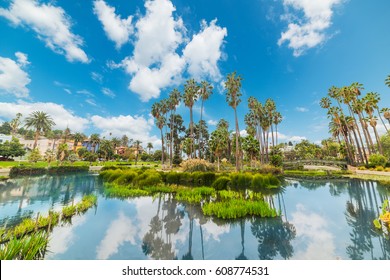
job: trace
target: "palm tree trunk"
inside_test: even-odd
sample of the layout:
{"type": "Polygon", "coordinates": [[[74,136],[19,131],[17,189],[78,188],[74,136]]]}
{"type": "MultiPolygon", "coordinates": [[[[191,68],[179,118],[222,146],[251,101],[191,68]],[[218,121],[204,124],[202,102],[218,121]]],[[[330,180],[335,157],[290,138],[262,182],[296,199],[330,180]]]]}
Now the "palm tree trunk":
{"type": "Polygon", "coordinates": [[[271,123],[271,129],[272,143],[272,147],[273,149],[275,145],[274,141],[274,137],[273,126],[271,123]]]}
{"type": "Polygon", "coordinates": [[[379,116],[379,118],[380,118],[382,123],[385,128],[386,132],[388,132],[389,131],[386,126],[384,121],[379,111],[379,109],[377,106],[376,110],[377,108],[377,112],[379,116]]]}
{"type": "MultiPolygon", "coordinates": [[[[371,149],[370,145],[373,145],[370,142],[370,138],[369,133],[367,129],[367,126],[365,122],[361,113],[360,112],[358,113],[359,121],[360,123],[363,131],[366,142],[368,154],[370,157],[371,153],[371,149]]],[[[367,153],[364,150],[365,154],[367,153]]]]}
{"type": "Polygon", "coordinates": [[[33,149],[35,149],[36,148],[39,135],[39,130],[36,130],[34,140],[33,149]]]}
{"type": "Polygon", "coordinates": [[[170,132],[170,169],[172,169],[173,161],[173,118],[174,120],[173,115],[171,112],[170,132]]]}
{"type": "Polygon", "coordinates": [[[193,158],[194,146],[193,128],[193,120],[192,105],[190,108],[190,136],[191,140],[190,151],[190,158],[193,158]]]}
{"type": "Polygon", "coordinates": [[[383,155],[383,150],[379,135],[375,126],[373,126],[374,133],[376,138],[378,149],[381,155],[383,155]]]}
{"type": "Polygon", "coordinates": [[[275,125],[276,134],[275,132],[276,140],[276,145],[278,145],[278,136],[277,125],[275,125]]]}
{"type": "Polygon", "coordinates": [[[351,129],[354,135],[356,145],[357,145],[358,152],[360,157],[360,160],[365,162],[366,164],[368,163],[366,157],[364,157],[364,156],[361,149],[358,137],[357,136],[356,132],[354,128],[351,129]]]}
{"type": "Polygon", "coordinates": [[[202,126],[202,121],[203,109],[203,105],[204,101],[202,97],[201,106],[200,124],[199,141],[199,158],[202,159],[202,153],[201,153],[203,150],[203,143],[202,126]]]}
{"type": "MultiPolygon", "coordinates": [[[[352,110],[350,103],[348,103],[349,112],[352,117],[353,117],[356,129],[358,133],[359,139],[361,146],[360,151],[361,149],[362,156],[363,154],[362,160],[364,160],[367,165],[368,163],[368,161],[364,146],[364,143],[361,135],[359,126],[356,119],[355,115],[352,110]]],[[[354,130],[355,137],[356,139],[356,135],[354,130]]],[[[358,143],[359,143],[357,139],[356,141],[358,143]]],[[[360,146],[359,144],[358,147],[360,146]]]]}
{"type": "Polygon", "coordinates": [[[163,169],[164,161],[164,143],[163,130],[161,127],[160,129],[161,136],[162,148],[161,163],[163,169]]]}
{"type": "Polygon", "coordinates": [[[235,154],[236,158],[236,171],[238,172],[240,169],[240,165],[239,160],[240,162],[239,153],[239,128],[238,124],[237,111],[235,106],[234,109],[235,119],[236,137],[236,150],[235,154]]]}

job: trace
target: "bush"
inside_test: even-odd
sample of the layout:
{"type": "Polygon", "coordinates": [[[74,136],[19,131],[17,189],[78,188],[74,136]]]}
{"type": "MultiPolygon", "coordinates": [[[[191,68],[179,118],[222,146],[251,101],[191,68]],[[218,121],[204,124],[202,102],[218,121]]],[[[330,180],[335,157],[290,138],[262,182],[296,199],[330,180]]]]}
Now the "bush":
{"type": "Polygon", "coordinates": [[[77,172],[87,172],[89,171],[89,167],[87,166],[54,166],[49,168],[48,167],[47,172],[48,174],[52,175],[56,174],[57,175],[70,173],[77,172]]]}
{"type": "Polygon", "coordinates": [[[14,178],[18,176],[28,176],[43,175],[46,173],[46,169],[44,168],[32,167],[18,166],[20,167],[15,166],[11,168],[9,176],[11,177],[9,178],[14,178]]]}
{"type": "Polygon", "coordinates": [[[385,170],[383,166],[378,166],[374,169],[377,171],[384,171],[385,170]]]}
{"type": "Polygon", "coordinates": [[[136,172],[132,171],[126,171],[115,180],[115,183],[119,185],[128,185],[132,183],[133,181],[138,175],[136,172]]]}
{"type": "Polygon", "coordinates": [[[369,165],[372,165],[373,167],[380,166],[385,167],[387,162],[387,158],[385,156],[378,154],[374,154],[369,157],[369,165]]]}
{"type": "MultiPolygon", "coordinates": [[[[274,166],[266,164],[264,166],[263,164],[260,168],[256,170],[258,173],[265,174],[269,174],[278,175],[282,174],[282,169],[279,167],[274,166]]],[[[302,168],[303,170],[303,165],[302,168]]]]}
{"type": "Polygon", "coordinates": [[[230,188],[237,190],[241,189],[243,190],[247,189],[251,187],[252,177],[253,177],[252,174],[248,173],[232,173],[230,176],[231,180],[230,185],[229,183],[230,188]]]}
{"type": "Polygon", "coordinates": [[[217,190],[226,190],[231,180],[229,177],[225,176],[222,176],[213,182],[212,187],[217,190]]]}
{"type": "Polygon", "coordinates": [[[184,161],[180,164],[184,172],[191,172],[200,171],[205,172],[210,171],[214,171],[215,169],[213,165],[207,161],[202,159],[189,159],[185,161],[184,161]]]}
{"type": "Polygon", "coordinates": [[[278,154],[273,154],[275,155],[271,155],[270,160],[271,164],[276,167],[281,167],[283,164],[283,159],[282,155],[278,154]]]}
{"type": "Polygon", "coordinates": [[[139,187],[152,186],[154,186],[162,183],[162,179],[160,174],[157,172],[153,170],[146,170],[145,172],[138,175],[133,181],[134,182],[133,184],[139,187]]]}

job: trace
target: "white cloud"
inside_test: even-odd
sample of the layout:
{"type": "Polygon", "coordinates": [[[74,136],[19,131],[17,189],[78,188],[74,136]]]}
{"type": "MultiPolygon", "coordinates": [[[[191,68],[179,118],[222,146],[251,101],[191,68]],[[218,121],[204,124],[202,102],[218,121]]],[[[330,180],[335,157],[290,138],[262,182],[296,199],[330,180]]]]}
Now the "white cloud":
{"type": "MultiPolygon", "coordinates": [[[[298,143],[302,141],[302,140],[306,140],[307,138],[303,136],[296,136],[286,135],[282,133],[279,132],[277,133],[278,137],[278,143],[282,142],[289,142],[289,141],[298,143]]],[[[271,139],[271,134],[270,137],[271,139]]]]}
{"type": "Polygon", "coordinates": [[[76,91],[77,93],[85,95],[90,97],[94,97],[95,95],[89,91],[85,89],[80,90],[76,91]]]}
{"type": "Polygon", "coordinates": [[[335,252],[336,248],[333,234],[328,229],[328,224],[326,219],[317,214],[305,209],[304,205],[298,204],[296,206],[297,210],[292,215],[292,219],[291,223],[295,226],[297,234],[297,242],[304,242],[306,246],[297,250],[294,255],[294,259],[308,259],[312,260],[317,259],[321,260],[330,259],[336,259],[337,257],[335,252]]]}
{"type": "Polygon", "coordinates": [[[341,3],[343,0],[323,0],[319,1],[305,0],[284,0],[283,3],[286,9],[293,8],[295,13],[303,12],[303,18],[300,18],[298,15],[287,12],[283,17],[288,23],[288,29],[284,32],[282,32],[280,39],[277,41],[279,46],[288,41],[288,47],[294,50],[294,56],[300,56],[308,49],[312,48],[324,42],[327,38],[325,32],[332,24],[331,20],[334,6],[341,3]]]}
{"type": "Polygon", "coordinates": [[[295,110],[299,112],[307,112],[310,110],[308,108],[302,107],[296,107],[295,110]]]}
{"type": "Polygon", "coordinates": [[[91,78],[97,82],[100,83],[104,82],[103,81],[103,76],[100,74],[96,72],[91,72],[91,78]]]}
{"type": "Polygon", "coordinates": [[[100,130],[102,136],[109,137],[110,133],[112,137],[120,137],[125,134],[130,138],[142,141],[142,145],[146,145],[148,142],[152,142],[153,146],[155,147],[161,146],[161,142],[159,138],[154,135],[150,135],[154,125],[153,119],[150,115],[148,119],[142,116],[121,115],[112,117],[103,117],[96,115],[91,117],[92,123],[96,128],[100,130]]]}
{"type": "Polygon", "coordinates": [[[181,18],[175,19],[173,15],[175,8],[169,0],[159,0],[151,1],[149,0],[145,2],[146,14],[137,21],[136,26],[136,39],[133,56],[125,58],[120,65],[132,76],[132,78],[128,88],[139,95],[141,100],[146,102],[152,98],[156,98],[160,95],[160,90],[170,85],[177,84],[181,77],[185,64],[184,60],[176,52],[177,47],[184,41],[184,27],[181,18]]]}
{"type": "Polygon", "coordinates": [[[249,135],[248,134],[246,130],[245,129],[240,131],[240,135],[241,137],[245,137],[249,135]]]}
{"type": "Polygon", "coordinates": [[[186,31],[182,19],[174,16],[175,8],[170,0],[148,0],[145,2],[146,14],[135,23],[135,38],[134,51],[132,55],[127,57],[120,63],[109,62],[108,67],[112,69],[122,67],[131,77],[129,89],[140,96],[141,101],[146,102],[153,98],[158,98],[162,89],[179,84],[181,82],[183,73],[187,69],[189,74],[197,78],[208,77],[217,82],[222,78],[217,63],[222,59],[223,55],[221,50],[224,38],[227,34],[227,30],[216,25],[216,20],[212,21],[209,25],[204,21],[202,23],[202,29],[199,33],[194,35],[191,41],[186,37],[186,31]],[[184,48],[183,55],[179,54],[180,46],[190,41],[184,48]]]}
{"type": "Polygon", "coordinates": [[[136,245],[135,238],[138,229],[134,224],[133,226],[133,221],[122,212],[119,212],[118,216],[119,217],[113,220],[107,229],[104,237],[100,243],[97,248],[97,259],[107,259],[114,254],[118,252],[119,247],[126,242],[130,242],[131,244],[136,245]]]}
{"type": "Polygon", "coordinates": [[[221,48],[223,44],[225,36],[227,36],[227,28],[222,28],[216,25],[216,18],[208,25],[206,21],[202,21],[202,29],[199,33],[194,35],[191,41],[187,45],[183,51],[183,55],[188,64],[188,71],[190,75],[199,80],[205,77],[210,77],[213,81],[218,81],[222,78],[217,64],[222,56],[221,48]]]}
{"type": "Polygon", "coordinates": [[[71,27],[71,22],[70,18],[61,7],[54,6],[50,3],[46,4],[40,4],[40,2],[35,0],[13,0],[9,8],[9,9],[0,8],[0,15],[8,19],[14,26],[24,26],[33,29],[37,34],[39,39],[43,40],[50,49],[57,53],[64,54],[68,61],[79,61],[88,64],[89,60],[86,54],[81,48],[83,44],[82,38],[79,36],[74,34],[70,31],[71,27]]]}
{"type": "Polygon", "coordinates": [[[77,131],[81,132],[86,128],[89,123],[87,119],[76,116],[74,113],[64,108],[64,106],[59,104],[47,102],[49,103],[42,102],[30,103],[20,101],[15,103],[6,103],[0,102],[0,117],[3,117],[7,119],[13,119],[17,113],[22,113],[23,117],[24,118],[34,111],[43,111],[50,115],[53,119],[56,124],[54,128],[57,129],[64,129],[67,127],[71,128],[72,131],[77,131]]]}
{"type": "Polygon", "coordinates": [[[94,12],[97,16],[99,20],[102,24],[105,32],[109,39],[116,43],[116,49],[120,49],[122,45],[128,42],[130,36],[133,32],[132,19],[132,15],[124,19],[121,19],[120,16],[115,13],[115,8],[109,6],[103,0],[99,0],[94,2],[94,12]]]}
{"type": "Polygon", "coordinates": [[[19,98],[23,98],[28,97],[29,89],[28,91],[27,86],[31,81],[28,74],[21,68],[29,64],[28,60],[27,55],[20,52],[14,53],[17,58],[17,62],[9,58],[1,57],[0,55],[0,93],[12,94],[19,98]]]}
{"type": "Polygon", "coordinates": [[[209,125],[216,126],[218,123],[218,121],[210,119],[210,120],[207,121],[208,126],[209,125]]]}
{"type": "Polygon", "coordinates": [[[97,107],[96,101],[94,99],[90,98],[89,98],[85,100],[85,102],[92,106],[97,107]]]}
{"type": "Polygon", "coordinates": [[[102,88],[102,93],[107,96],[113,98],[116,96],[114,92],[108,88],[102,88]]]}
{"type": "Polygon", "coordinates": [[[69,94],[72,94],[71,90],[70,90],[66,88],[64,88],[64,91],[69,94]]]}

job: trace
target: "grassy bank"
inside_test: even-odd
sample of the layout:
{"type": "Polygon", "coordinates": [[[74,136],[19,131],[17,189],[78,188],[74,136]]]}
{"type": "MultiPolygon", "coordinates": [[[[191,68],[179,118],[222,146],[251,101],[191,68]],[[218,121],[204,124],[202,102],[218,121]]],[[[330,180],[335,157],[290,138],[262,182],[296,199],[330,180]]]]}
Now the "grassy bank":
{"type": "Polygon", "coordinates": [[[34,176],[47,174],[50,175],[58,175],[79,172],[88,172],[89,170],[89,166],[70,166],[64,165],[66,166],[52,166],[47,168],[43,167],[20,166],[15,166],[11,168],[9,175],[10,178],[13,178],[21,176],[34,176]]]}
{"type": "Polygon", "coordinates": [[[333,179],[339,179],[348,174],[351,174],[347,171],[343,171],[323,170],[286,170],[285,169],[284,174],[285,177],[303,179],[316,180],[333,179]]]}

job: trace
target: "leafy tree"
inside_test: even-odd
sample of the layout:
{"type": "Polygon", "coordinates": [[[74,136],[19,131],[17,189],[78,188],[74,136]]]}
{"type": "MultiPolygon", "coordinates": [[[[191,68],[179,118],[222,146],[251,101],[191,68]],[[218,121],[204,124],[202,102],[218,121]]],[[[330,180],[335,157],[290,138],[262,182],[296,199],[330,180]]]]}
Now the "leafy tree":
{"type": "Polygon", "coordinates": [[[10,135],[12,130],[11,126],[9,122],[3,122],[0,127],[0,134],[10,135]]]}
{"type": "Polygon", "coordinates": [[[78,160],[78,158],[76,154],[75,153],[71,153],[68,157],[68,159],[72,164],[78,160]]]}
{"type": "Polygon", "coordinates": [[[35,149],[37,145],[38,138],[41,133],[48,131],[52,128],[51,127],[55,125],[55,123],[51,117],[46,113],[42,111],[33,111],[25,120],[25,127],[27,128],[31,128],[35,129],[35,136],[33,148],[35,149]]]}
{"type": "Polygon", "coordinates": [[[42,158],[42,157],[38,149],[36,148],[34,148],[31,152],[29,156],[28,155],[28,160],[31,162],[37,163],[36,162],[41,160],[42,158]]]}
{"type": "Polygon", "coordinates": [[[382,146],[383,148],[384,154],[389,160],[390,158],[390,132],[386,133],[388,134],[382,136],[381,139],[382,146]]]}
{"type": "Polygon", "coordinates": [[[89,151],[84,147],[81,148],[77,150],[77,154],[80,158],[84,158],[85,154],[89,151]]]}
{"type": "Polygon", "coordinates": [[[25,155],[26,151],[25,152],[24,148],[22,144],[21,145],[18,139],[14,137],[13,136],[11,141],[5,141],[4,143],[0,144],[0,156],[1,156],[7,159],[10,158],[17,157],[25,155]]]}
{"type": "Polygon", "coordinates": [[[51,162],[56,160],[56,156],[53,150],[49,149],[45,151],[44,159],[47,163],[48,161],[49,167],[51,162]]]}

